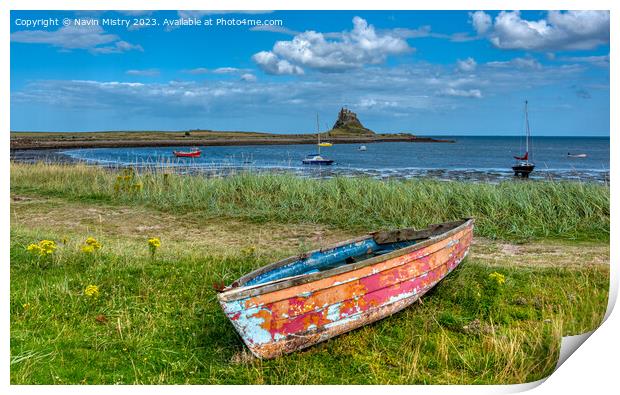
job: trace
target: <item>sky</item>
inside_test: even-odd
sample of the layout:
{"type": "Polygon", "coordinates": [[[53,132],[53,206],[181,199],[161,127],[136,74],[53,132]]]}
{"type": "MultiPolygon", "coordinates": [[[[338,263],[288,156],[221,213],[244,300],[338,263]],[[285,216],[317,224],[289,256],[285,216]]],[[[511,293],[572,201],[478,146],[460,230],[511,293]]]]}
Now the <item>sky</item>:
{"type": "Polygon", "coordinates": [[[379,133],[407,132],[422,135],[517,135],[523,132],[523,101],[528,100],[532,135],[565,136],[609,136],[610,122],[609,49],[609,11],[472,11],[289,11],[257,12],[189,11],[11,11],[11,130],[18,131],[186,130],[199,129],[299,133],[316,131],[316,113],[321,118],[321,129],[331,128],[342,105],[357,113],[362,124],[379,133]]]}

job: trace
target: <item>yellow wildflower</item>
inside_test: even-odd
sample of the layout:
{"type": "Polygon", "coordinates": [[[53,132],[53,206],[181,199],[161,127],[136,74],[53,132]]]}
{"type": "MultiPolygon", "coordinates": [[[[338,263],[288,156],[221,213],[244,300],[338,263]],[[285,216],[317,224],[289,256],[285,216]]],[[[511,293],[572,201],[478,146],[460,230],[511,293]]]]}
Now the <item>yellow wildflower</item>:
{"type": "Polygon", "coordinates": [[[39,252],[40,250],[40,248],[38,244],[29,244],[26,249],[27,251],[32,252],[39,252]]]}
{"type": "Polygon", "coordinates": [[[81,251],[87,254],[91,254],[95,252],[95,248],[91,245],[86,245],[81,247],[81,251]]]}
{"type": "Polygon", "coordinates": [[[85,295],[89,297],[98,297],[99,295],[99,287],[96,285],[89,285],[85,288],[84,293],[85,295]]]}
{"type": "Polygon", "coordinates": [[[90,246],[93,246],[95,250],[101,249],[102,245],[102,244],[92,237],[88,237],[84,243],[90,246]]]}
{"type": "Polygon", "coordinates": [[[23,309],[26,310],[30,308],[30,303],[27,303],[23,304],[23,309]]]}
{"type": "Polygon", "coordinates": [[[161,246],[161,242],[159,238],[150,238],[148,241],[149,245],[155,248],[159,248],[161,246]]]}
{"type": "Polygon", "coordinates": [[[31,244],[27,246],[26,250],[30,252],[38,254],[40,256],[47,256],[53,254],[57,247],[55,242],[51,240],[42,240],[35,244],[31,244]]]}
{"type": "Polygon", "coordinates": [[[81,247],[81,251],[88,254],[91,254],[102,248],[102,244],[92,237],[88,237],[85,241],[85,245],[81,247]]]}
{"type": "Polygon", "coordinates": [[[161,246],[161,242],[159,238],[149,238],[148,241],[149,250],[150,250],[152,256],[154,256],[157,249],[161,246]]]}
{"type": "Polygon", "coordinates": [[[489,277],[490,279],[495,281],[498,285],[501,285],[505,283],[505,276],[497,272],[494,272],[489,275],[489,277]]]}

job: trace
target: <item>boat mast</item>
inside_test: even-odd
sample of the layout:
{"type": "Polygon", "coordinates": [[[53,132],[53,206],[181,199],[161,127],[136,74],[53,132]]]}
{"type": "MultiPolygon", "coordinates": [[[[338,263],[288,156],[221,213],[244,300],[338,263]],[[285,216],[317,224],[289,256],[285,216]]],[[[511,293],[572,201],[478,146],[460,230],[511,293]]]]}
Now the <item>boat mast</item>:
{"type": "Polygon", "coordinates": [[[320,157],[320,147],[321,149],[320,142],[320,134],[319,119],[319,115],[317,112],[316,117],[317,123],[317,127],[318,145],[317,143],[318,150],[318,154],[320,157]]]}
{"type": "Polygon", "coordinates": [[[528,157],[528,162],[530,158],[529,154],[529,150],[530,130],[529,124],[528,109],[528,102],[526,99],[525,104],[525,113],[526,133],[526,154],[528,157]]]}

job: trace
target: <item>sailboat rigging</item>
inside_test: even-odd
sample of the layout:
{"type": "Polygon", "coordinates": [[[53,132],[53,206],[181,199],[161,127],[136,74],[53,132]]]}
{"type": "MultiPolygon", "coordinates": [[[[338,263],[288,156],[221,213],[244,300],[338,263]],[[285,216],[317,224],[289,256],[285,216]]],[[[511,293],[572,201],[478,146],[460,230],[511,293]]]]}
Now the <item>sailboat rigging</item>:
{"type": "Polygon", "coordinates": [[[519,176],[527,178],[532,171],[534,170],[535,166],[531,159],[530,151],[531,147],[531,135],[529,123],[528,108],[528,102],[526,99],[525,104],[525,151],[524,155],[520,156],[513,156],[517,162],[512,166],[515,176],[519,176]]]}
{"type": "Polygon", "coordinates": [[[302,164],[319,165],[329,165],[333,164],[333,160],[322,157],[320,153],[321,146],[331,146],[331,144],[327,145],[320,143],[320,134],[319,117],[317,113],[317,135],[318,143],[317,141],[318,153],[316,154],[311,154],[302,160],[302,164]]]}

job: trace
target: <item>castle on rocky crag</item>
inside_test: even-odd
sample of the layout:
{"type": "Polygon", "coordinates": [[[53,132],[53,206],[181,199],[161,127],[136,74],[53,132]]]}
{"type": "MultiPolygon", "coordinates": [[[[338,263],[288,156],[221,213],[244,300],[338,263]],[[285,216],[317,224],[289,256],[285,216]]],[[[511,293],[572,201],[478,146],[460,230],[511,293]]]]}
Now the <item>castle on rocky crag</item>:
{"type": "Polygon", "coordinates": [[[345,107],[342,107],[338,114],[338,117],[332,129],[328,134],[346,134],[369,135],[374,135],[375,133],[371,130],[363,126],[357,117],[357,114],[345,107]]]}

